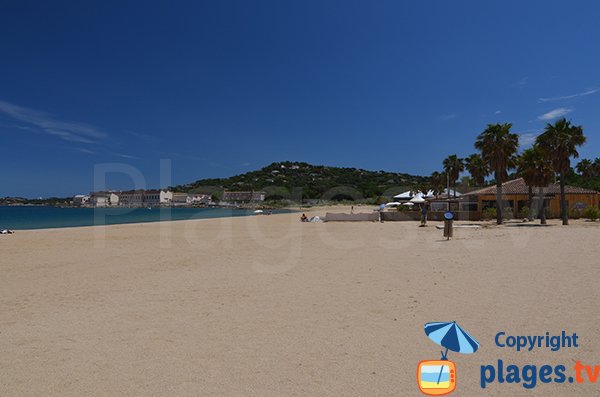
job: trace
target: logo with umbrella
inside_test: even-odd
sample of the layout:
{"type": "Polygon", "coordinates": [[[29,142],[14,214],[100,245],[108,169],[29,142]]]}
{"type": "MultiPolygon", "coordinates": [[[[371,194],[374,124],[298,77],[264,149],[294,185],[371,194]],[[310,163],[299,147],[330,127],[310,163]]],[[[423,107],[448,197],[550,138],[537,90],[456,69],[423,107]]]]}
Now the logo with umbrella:
{"type": "Polygon", "coordinates": [[[456,386],[456,367],[454,363],[447,358],[448,350],[464,354],[471,354],[477,351],[479,347],[479,343],[468,333],[455,322],[433,322],[425,324],[424,329],[426,334],[432,341],[446,349],[441,351],[441,360],[427,360],[419,362],[417,370],[417,383],[420,390],[423,394],[436,396],[449,394],[455,390],[456,386]]]}

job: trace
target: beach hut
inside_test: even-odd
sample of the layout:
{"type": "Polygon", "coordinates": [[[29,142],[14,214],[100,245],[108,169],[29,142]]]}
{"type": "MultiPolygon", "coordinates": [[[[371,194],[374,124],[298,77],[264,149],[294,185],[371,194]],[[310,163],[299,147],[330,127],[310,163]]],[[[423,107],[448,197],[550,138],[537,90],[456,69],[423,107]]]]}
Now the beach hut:
{"type": "MultiPolygon", "coordinates": [[[[509,209],[508,214],[515,216],[525,207],[529,205],[529,189],[523,178],[520,178],[502,183],[502,197],[504,208],[509,209]]],[[[581,210],[589,206],[598,207],[600,203],[600,193],[594,190],[566,185],[565,188],[568,210],[581,210]]],[[[464,202],[469,202],[470,210],[480,212],[487,208],[495,208],[496,204],[496,186],[493,185],[467,193],[463,196],[464,202]]],[[[558,183],[553,183],[548,186],[543,188],[543,198],[546,202],[543,206],[549,213],[550,217],[558,216],[560,212],[560,187],[558,183]]],[[[540,216],[539,211],[542,209],[541,200],[542,199],[539,188],[533,188],[533,207],[537,210],[536,217],[540,216]]]]}

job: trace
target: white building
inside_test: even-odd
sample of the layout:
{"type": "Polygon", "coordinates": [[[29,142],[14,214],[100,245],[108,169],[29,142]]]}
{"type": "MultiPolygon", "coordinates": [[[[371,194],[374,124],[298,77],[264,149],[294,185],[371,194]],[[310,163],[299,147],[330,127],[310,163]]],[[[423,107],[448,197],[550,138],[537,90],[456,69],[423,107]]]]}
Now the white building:
{"type": "Polygon", "coordinates": [[[90,196],[88,195],[75,195],[73,198],[73,205],[80,206],[86,205],[90,199],[90,196]]]}
{"type": "Polygon", "coordinates": [[[96,192],[91,193],[87,202],[88,203],[96,207],[100,207],[115,206],[119,204],[119,196],[117,193],[110,191],[102,191],[96,192]]]}
{"type": "Polygon", "coordinates": [[[163,204],[169,204],[172,202],[173,198],[173,192],[166,190],[167,191],[161,190],[160,193],[160,203],[163,204]]]}
{"type": "Polygon", "coordinates": [[[207,194],[189,193],[187,195],[187,203],[190,204],[209,204],[211,201],[211,196],[207,194]]]}
{"type": "Polygon", "coordinates": [[[95,192],[90,195],[90,197],[89,201],[93,206],[98,207],[106,207],[110,205],[110,200],[109,195],[103,192],[95,192]]]}
{"type": "Polygon", "coordinates": [[[109,198],[109,203],[111,206],[115,206],[119,205],[119,198],[120,200],[118,193],[113,192],[109,192],[108,196],[109,198]]]}

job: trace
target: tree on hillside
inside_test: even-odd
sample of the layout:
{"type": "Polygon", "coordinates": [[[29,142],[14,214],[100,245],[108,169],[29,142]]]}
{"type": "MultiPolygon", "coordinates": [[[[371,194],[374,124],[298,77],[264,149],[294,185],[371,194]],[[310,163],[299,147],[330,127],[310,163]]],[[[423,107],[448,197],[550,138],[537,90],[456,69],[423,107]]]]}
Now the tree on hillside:
{"type": "Polygon", "coordinates": [[[461,172],[464,171],[465,167],[463,159],[459,158],[456,154],[453,154],[444,159],[443,164],[444,171],[445,171],[449,178],[450,184],[454,191],[454,196],[456,199],[456,192],[455,190],[456,186],[456,182],[458,179],[461,172]]]}
{"type": "Polygon", "coordinates": [[[531,148],[525,150],[519,158],[518,163],[518,174],[523,178],[529,189],[529,212],[528,216],[529,220],[534,220],[533,191],[533,187],[538,187],[541,204],[541,223],[546,224],[545,211],[545,200],[543,188],[550,184],[554,176],[554,172],[551,160],[547,158],[543,152],[538,146],[535,145],[531,148]]]}
{"type": "Polygon", "coordinates": [[[475,181],[478,186],[482,186],[485,182],[485,178],[490,172],[490,168],[488,163],[484,160],[480,154],[476,153],[472,154],[465,159],[465,165],[467,170],[475,181]]]}
{"type": "Polygon", "coordinates": [[[493,173],[496,184],[496,200],[497,224],[502,224],[502,214],[503,210],[502,195],[502,183],[506,181],[508,177],[508,170],[516,167],[516,155],[519,145],[519,138],[518,134],[509,132],[512,126],[511,122],[502,124],[488,124],[487,128],[481,133],[478,136],[475,143],[475,148],[480,150],[482,157],[493,173]]]}
{"type": "Polygon", "coordinates": [[[562,224],[568,226],[568,211],[566,202],[565,187],[565,180],[571,169],[570,164],[570,157],[578,158],[579,154],[577,148],[585,143],[586,138],[583,133],[583,128],[572,124],[563,117],[552,124],[548,123],[543,133],[537,137],[536,143],[544,152],[547,157],[552,159],[554,171],[560,175],[560,201],[562,224]]]}

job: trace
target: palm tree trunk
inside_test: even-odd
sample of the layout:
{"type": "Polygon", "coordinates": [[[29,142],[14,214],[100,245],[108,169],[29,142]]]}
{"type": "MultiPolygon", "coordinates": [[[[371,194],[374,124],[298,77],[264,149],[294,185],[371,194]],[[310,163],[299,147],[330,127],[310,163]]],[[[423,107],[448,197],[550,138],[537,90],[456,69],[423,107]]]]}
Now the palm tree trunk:
{"type": "Polygon", "coordinates": [[[539,194],[541,202],[541,211],[540,216],[541,224],[547,224],[545,212],[545,202],[544,191],[544,187],[540,186],[539,189],[539,194]]]}
{"type": "Polygon", "coordinates": [[[564,172],[560,172],[560,198],[561,212],[562,224],[564,225],[568,225],[568,212],[566,204],[565,185],[565,177],[564,172]]]}
{"type": "Polygon", "coordinates": [[[532,186],[528,186],[528,195],[529,199],[528,204],[529,207],[528,218],[529,221],[533,221],[534,219],[533,198],[534,200],[533,188],[532,186]]]}
{"type": "Polygon", "coordinates": [[[497,219],[497,223],[498,225],[502,224],[503,219],[502,214],[502,205],[503,207],[502,200],[502,184],[499,177],[499,173],[497,173],[496,178],[496,201],[497,219]]]}

